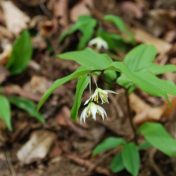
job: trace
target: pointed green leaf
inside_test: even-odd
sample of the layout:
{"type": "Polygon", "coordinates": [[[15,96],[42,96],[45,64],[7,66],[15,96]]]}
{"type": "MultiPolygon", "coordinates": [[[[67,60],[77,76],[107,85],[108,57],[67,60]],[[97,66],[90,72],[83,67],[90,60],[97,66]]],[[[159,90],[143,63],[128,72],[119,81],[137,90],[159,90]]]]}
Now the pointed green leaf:
{"type": "Polygon", "coordinates": [[[139,152],[136,145],[132,143],[127,143],[129,144],[125,144],[122,152],[122,157],[123,163],[128,172],[132,174],[133,176],[137,176],[139,172],[140,166],[140,159],[139,152]]]}
{"type": "Polygon", "coordinates": [[[57,56],[63,59],[70,60],[74,61],[83,66],[89,67],[96,70],[102,70],[107,68],[111,65],[112,61],[106,54],[100,54],[96,52],[89,48],[87,48],[81,51],[77,51],[69,52],[62,54],[61,54],[57,56]]]}
{"type": "Polygon", "coordinates": [[[154,73],[152,74],[157,74],[157,75],[169,72],[176,72],[176,66],[174,65],[169,64],[167,65],[163,65],[151,64],[147,69],[149,70],[147,71],[154,73]]]}
{"type": "Polygon", "coordinates": [[[93,151],[93,155],[96,155],[104,152],[111,149],[118,147],[120,145],[124,144],[125,142],[126,141],[122,138],[112,137],[108,137],[110,138],[107,138],[102,142],[98,145],[96,147],[93,151]]]}
{"type": "Polygon", "coordinates": [[[0,95],[0,120],[1,118],[4,123],[5,123],[9,130],[12,130],[11,117],[11,111],[10,104],[8,100],[5,96],[0,95]]]}
{"type": "Polygon", "coordinates": [[[79,107],[80,109],[82,95],[84,91],[88,85],[90,81],[90,78],[86,75],[82,76],[78,79],[78,80],[76,88],[76,93],[74,98],[74,102],[71,110],[71,115],[72,119],[76,120],[76,119],[78,115],[79,107]]]}
{"type": "Polygon", "coordinates": [[[142,134],[146,140],[147,141],[153,146],[164,153],[169,156],[176,156],[176,140],[172,137],[171,136],[166,130],[163,125],[162,125],[158,123],[146,122],[148,123],[144,123],[139,129],[140,134],[142,134]]]}
{"type": "Polygon", "coordinates": [[[45,120],[42,114],[41,114],[37,111],[36,106],[33,101],[20,97],[12,96],[10,98],[9,96],[9,101],[14,105],[19,108],[25,111],[31,116],[35,118],[39,121],[43,123],[45,122],[45,120]]]}
{"type": "Polygon", "coordinates": [[[128,66],[131,71],[140,71],[140,70],[145,68],[149,66],[154,60],[156,56],[157,52],[156,48],[154,46],[146,44],[142,44],[138,46],[133,49],[126,55],[124,59],[124,63],[128,66]]]}
{"type": "Polygon", "coordinates": [[[122,171],[125,167],[123,163],[122,156],[122,154],[120,153],[118,154],[114,157],[113,158],[111,161],[110,167],[112,172],[115,173],[122,171]]]}
{"type": "Polygon", "coordinates": [[[87,67],[79,67],[76,71],[69,75],[62,78],[56,80],[52,85],[44,94],[39,102],[37,106],[38,111],[39,110],[45,102],[54,91],[60,86],[66,83],[71,80],[76,79],[76,78],[89,72],[89,68],[88,70],[87,67]]]}
{"type": "Polygon", "coordinates": [[[112,23],[114,23],[114,24],[120,31],[121,32],[127,34],[130,40],[134,41],[134,39],[133,35],[128,29],[126,25],[122,19],[123,18],[118,17],[120,16],[110,15],[106,15],[105,17],[104,15],[104,20],[108,21],[112,23]]]}
{"type": "Polygon", "coordinates": [[[81,16],[77,19],[79,20],[74,24],[66,31],[62,33],[60,37],[60,41],[64,41],[62,40],[69,35],[73,34],[74,32],[79,31],[83,34],[82,35],[79,41],[78,48],[78,49],[82,49],[86,46],[88,42],[91,38],[93,34],[94,30],[95,27],[97,23],[95,19],[94,19],[90,16],[81,16]]]}
{"type": "Polygon", "coordinates": [[[24,31],[23,31],[19,37],[20,38],[17,38],[13,45],[12,53],[7,64],[7,68],[9,69],[12,74],[18,74],[22,72],[27,66],[31,58],[32,54],[32,44],[29,32],[26,30],[24,31]]]}

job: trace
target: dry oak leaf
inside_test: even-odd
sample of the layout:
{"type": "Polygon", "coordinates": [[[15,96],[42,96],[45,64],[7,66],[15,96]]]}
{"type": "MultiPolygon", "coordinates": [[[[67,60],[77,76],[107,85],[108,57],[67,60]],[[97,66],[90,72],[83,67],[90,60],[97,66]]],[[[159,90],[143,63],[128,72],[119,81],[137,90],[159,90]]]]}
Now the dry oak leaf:
{"type": "Polygon", "coordinates": [[[1,5],[4,13],[5,18],[5,22],[7,27],[10,32],[16,35],[18,35],[21,31],[27,27],[27,23],[29,23],[30,19],[29,17],[18,8],[15,6],[13,2],[9,1],[1,1],[1,5]]]}
{"type": "Polygon", "coordinates": [[[145,122],[150,121],[157,121],[161,120],[162,116],[164,112],[165,107],[164,105],[159,107],[152,107],[144,102],[141,98],[134,94],[131,94],[129,98],[130,98],[130,105],[132,109],[136,114],[134,118],[134,122],[137,126],[138,125],[145,122]]]}
{"type": "Polygon", "coordinates": [[[90,15],[90,12],[88,8],[86,7],[88,6],[92,8],[93,6],[93,0],[83,0],[81,1],[71,9],[70,13],[70,17],[72,21],[76,21],[77,20],[79,16],[84,15],[90,15]]]}
{"type": "Polygon", "coordinates": [[[56,137],[54,133],[47,131],[37,131],[33,132],[29,140],[26,144],[25,143],[17,153],[17,157],[23,165],[24,164],[29,164],[39,159],[42,159],[46,157],[50,149],[53,144],[56,137]]]}
{"type": "Polygon", "coordinates": [[[172,47],[171,44],[163,40],[157,38],[148,33],[141,29],[137,28],[133,28],[132,31],[134,34],[134,36],[137,41],[149,44],[153,44],[157,49],[160,54],[164,54],[168,52],[171,48],[172,47]]]}

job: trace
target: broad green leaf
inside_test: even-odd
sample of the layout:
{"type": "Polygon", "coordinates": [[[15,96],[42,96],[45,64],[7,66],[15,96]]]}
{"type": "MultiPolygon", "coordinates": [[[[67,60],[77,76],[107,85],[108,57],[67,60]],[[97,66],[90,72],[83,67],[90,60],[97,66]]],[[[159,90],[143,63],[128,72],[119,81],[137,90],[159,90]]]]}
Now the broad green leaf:
{"type": "Polygon", "coordinates": [[[133,176],[137,176],[140,168],[140,159],[139,152],[136,145],[132,143],[127,143],[129,144],[125,144],[122,152],[122,157],[123,163],[128,172],[132,174],[133,176]]]}
{"type": "Polygon", "coordinates": [[[73,106],[71,111],[71,115],[72,119],[76,120],[75,119],[77,118],[79,109],[80,108],[82,95],[84,91],[88,85],[90,81],[90,78],[86,75],[82,76],[81,75],[79,79],[78,77],[78,80],[76,88],[76,94],[75,94],[73,106]]]}
{"type": "Polygon", "coordinates": [[[113,158],[111,162],[110,167],[112,172],[115,173],[122,171],[125,167],[123,163],[122,156],[122,154],[120,153],[118,154],[114,157],[113,158]]]}
{"type": "Polygon", "coordinates": [[[169,64],[167,65],[162,65],[152,64],[147,68],[149,72],[153,72],[152,73],[157,75],[169,72],[176,72],[176,66],[174,65],[169,64]]]}
{"type": "Polygon", "coordinates": [[[74,61],[83,66],[84,66],[97,70],[101,70],[105,69],[111,65],[112,61],[106,54],[100,54],[96,52],[89,48],[87,48],[81,51],[77,51],[69,52],[62,54],[61,54],[57,56],[63,59],[70,60],[74,61]]]}
{"type": "MultiPolygon", "coordinates": [[[[122,74],[124,74],[126,79],[129,80],[129,84],[131,81],[133,84],[141,89],[146,92],[154,96],[165,97],[167,100],[167,95],[176,95],[176,88],[175,84],[170,81],[162,80],[158,78],[154,75],[151,73],[144,70],[142,70],[138,72],[133,72],[128,69],[128,67],[123,64],[122,64],[120,69],[121,69],[122,74]]],[[[114,67],[116,67],[116,63],[114,61],[114,67]]],[[[118,70],[119,68],[119,62],[118,64],[118,70]]],[[[121,83],[120,81],[119,84],[121,83]]]]}
{"type": "Polygon", "coordinates": [[[20,97],[12,96],[10,98],[9,96],[9,101],[14,105],[19,108],[27,112],[27,114],[28,112],[30,116],[34,117],[39,121],[43,123],[45,122],[45,120],[42,114],[41,114],[37,111],[36,106],[33,101],[20,97]]]}
{"type": "Polygon", "coordinates": [[[133,40],[134,40],[133,34],[129,31],[126,25],[122,19],[123,18],[118,17],[120,16],[110,15],[106,15],[105,17],[104,15],[104,20],[108,21],[112,23],[114,23],[114,24],[120,31],[121,32],[127,34],[130,39],[133,40]]]}
{"type": "Polygon", "coordinates": [[[95,27],[97,23],[95,19],[94,19],[90,16],[80,16],[77,22],[71,26],[68,30],[62,33],[60,37],[60,41],[64,41],[62,40],[69,35],[73,34],[74,32],[79,31],[83,34],[82,35],[80,38],[78,46],[78,49],[82,49],[86,46],[88,42],[91,38],[93,34],[94,30],[95,27]]]}
{"type": "Polygon", "coordinates": [[[142,44],[138,46],[133,49],[126,55],[124,59],[124,63],[128,66],[131,71],[140,71],[140,70],[145,68],[149,66],[154,60],[156,56],[157,52],[156,48],[154,46],[146,44],[142,44]]]}
{"type": "Polygon", "coordinates": [[[13,45],[12,53],[7,64],[7,68],[9,69],[12,74],[18,74],[22,72],[27,66],[32,56],[32,44],[29,32],[26,30],[21,33],[21,34],[16,40],[13,45]]]}
{"type": "Polygon", "coordinates": [[[146,122],[148,123],[144,123],[139,129],[140,135],[141,133],[144,137],[146,141],[147,141],[153,146],[164,153],[169,156],[176,156],[176,140],[172,137],[171,136],[166,130],[163,125],[162,125],[158,123],[146,122]]]}
{"type": "Polygon", "coordinates": [[[96,147],[93,151],[93,155],[96,155],[104,152],[111,149],[118,147],[120,145],[125,144],[125,140],[122,138],[112,137],[108,137],[110,138],[106,138],[103,142],[96,146],[96,147]]]}
{"type": "Polygon", "coordinates": [[[5,123],[9,130],[12,130],[11,117],[11,111],[10,104],[8,100],[5,96],[0,95],[0,120],[1,118],[4,123],[5,123]]]}
{"type": "MultiPolygon", "coordinates": [[[[156,96],[163,97],[167,98],[167,93],[165,89],[162,89],[158,83],[158,82],[162,81],[158,79],[158,78],[151,74],[144,71],[138,72],[134,72],[130,71],[126,65],[121,65],[121,70],[123,75],[124,74],[128,80],[131,80],[129,81],[134,83],[133,84],[141,89],[146,92],[152,95],[156,96]]],[[[115,68],[116,67],[116,63],[114,63],[115,68]]],[[[169,87],[168,85],[167,89],[169,87]]]]}
{"type": "Polygon", "coordinates": [[[37,106],[38,111],[39,110],[45,102],[54,91],[60,86],[66,83],[71,80],[76,79],[76,78],[89,72],[89,69],[86,67],[79,67],[76,71],[69,75],[62,78],[56,80],[52,85],[44,94],[39,102],[37,106]]]}

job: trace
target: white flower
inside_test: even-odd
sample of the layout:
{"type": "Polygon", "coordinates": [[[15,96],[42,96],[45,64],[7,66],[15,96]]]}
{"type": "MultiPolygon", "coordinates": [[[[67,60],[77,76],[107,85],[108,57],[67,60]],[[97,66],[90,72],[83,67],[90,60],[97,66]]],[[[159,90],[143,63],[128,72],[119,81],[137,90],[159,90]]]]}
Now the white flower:
{"type": "Polygon", "coordinates": [[[105,90],[98,88],[97,87],[95,91],[91,96],[85,103],[86,104],[87,104],[91,101],[94,101],[98,103],[100,97],[100,99],[102,104],[105,103],[109,103],[108,98],[108,93],[112,93],[117,94],[116,92],[109,90],[105,90]]]}
{"type": "Polygon", "coordinates": [[[97,37],[93,39],[87,44],[90,46],[94,46],[95,45],[98,50],[103,49],[107,50],[108,49],[108,45],[106,41],[99,37],[97,37]]]}
{"type": "Polygon", "coordinates": [[[87,107],[83,110],[80,117],[80,121],[85,123],[86,122],[86,118],[91,117],[95,120],[96,120],[96,116],[97,114],[101,116],[104,121],[105,116],[106,118],[107,116],[106,111],[100,106],[92,102],[90,102],[87,107]]]}

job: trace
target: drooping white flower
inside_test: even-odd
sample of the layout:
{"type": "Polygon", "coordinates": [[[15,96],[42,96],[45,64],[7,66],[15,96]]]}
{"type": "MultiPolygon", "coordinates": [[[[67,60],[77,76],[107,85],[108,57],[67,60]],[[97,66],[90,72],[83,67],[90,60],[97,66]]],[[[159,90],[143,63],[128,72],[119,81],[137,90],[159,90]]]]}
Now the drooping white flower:
{"type": "Polygon", "coordinates": [[[108,49],[108,45],[106,41],[100,37],[97,37],[93,39],[87,44],[90,46],[94,46],[95,45],[98,50],[103,49],[107,50],[108,49]]]}
{"type": "Polygon", "coordinates": [[[98,104],[100,98],[102,104],[107,103],[109,103],[108,98],[108,94],[111,93],[118,94],[116,92],[109,90],[104,90],[100,88],[96,88],[95,92],[91,95],[91,97],[84,103],[87,104],[91,101],[97,102],[98,104]]]}
{"type": "Polygon", "coordinates": [[[87,107],[83,110],[80,117],[80,121],[83,123],[85,123],[87,118],[92,117],[95,121],[96,119],[97,114],[101,116],[104,121],[105,116],[106,117],[107,117],[106,110],[105,112],[104,108],[92,102],[90,102],[87,107]]]}

